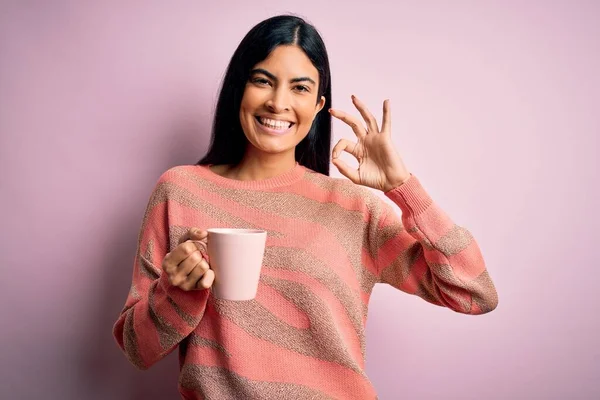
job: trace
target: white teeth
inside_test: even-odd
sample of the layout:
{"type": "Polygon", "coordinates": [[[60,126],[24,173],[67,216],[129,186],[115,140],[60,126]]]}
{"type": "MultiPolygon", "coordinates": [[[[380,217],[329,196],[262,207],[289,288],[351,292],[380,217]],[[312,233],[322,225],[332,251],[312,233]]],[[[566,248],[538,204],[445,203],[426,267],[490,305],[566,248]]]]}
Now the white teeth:
{"type": "Polygon", "coordinates": [[[284,129],[288,129],[291,125],[291,122],[286,121],[282,121],[270,119],[268,118],[260,117],[260,122],[264,125],[270,128],[280,130],[284,129]]]}

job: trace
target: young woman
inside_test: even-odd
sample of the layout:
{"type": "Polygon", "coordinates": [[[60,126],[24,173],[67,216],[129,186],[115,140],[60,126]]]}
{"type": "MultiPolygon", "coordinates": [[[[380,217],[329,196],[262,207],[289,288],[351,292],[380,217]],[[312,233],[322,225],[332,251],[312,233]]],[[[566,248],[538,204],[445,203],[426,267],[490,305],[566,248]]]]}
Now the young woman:
{"type": "Polygon", "coordinates": [[[331,107],[331,82],[326,46],[314,27],[295,16],[277,16],[259,23],[246,35],[231,59],[219,96],[209,152],[197,165],[179,166],[164,172],[151,196],[141,228],[130,293],[113,333],[129,360],[140,369],[148,368],[178,346],[181,370],[178,390],[185,399],[374,399],[376,392],[364,371],[365,327],[369,297],[376,282],[386,283],[438,305],[466,314],[481,314],[495,309],[498,299],[478,246],[468,230],[458,226],[435,204],[414,175],[409,172],[392,144],[390,103],[384,101],[382,126],[358,98],[352,100],[365,122],[331,107]],[[206,229],[214,227],[255,228],[268,230],[268,239],[257,297],[249,301],[230,301],[213,298],[210,288],[215,276],[197,243],[206,240],[206,229]],[[340,140],[331,152],[331,116],[346,122],[356,134],[356,141],[340,140]],[[383,191],[402,211],[401,219],[395,210],[365,187],[383,191]],[[344,150],[358,159],[358,170],[347,166],[339,157],[344,150]],[[349,179],[329,178],[330,161],[349,179]]]}

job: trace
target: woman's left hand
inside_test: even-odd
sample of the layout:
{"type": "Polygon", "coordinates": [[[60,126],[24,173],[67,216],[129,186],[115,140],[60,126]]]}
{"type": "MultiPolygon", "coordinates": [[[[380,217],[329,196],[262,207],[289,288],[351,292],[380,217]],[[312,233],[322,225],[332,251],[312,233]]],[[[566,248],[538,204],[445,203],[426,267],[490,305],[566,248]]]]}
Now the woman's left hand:
{"type": "Polygon", "coordinates": [[[410,178],[410,173],[406,168],[403,161],[394,147],[391,138],[391,114],[389,100],[385,100],[383,106],[383,117],[382,128],[379,129],[376,119],[363,103],[354,96],[352,96],[353,103],[356,107],[367,124],[365,128],[360,120],[342,111],[333,109],[328,110],[332,116],[341,120],[350,126],[358,138],[356,143],[343,138],[335,145],[332,155],[332,162],[342,174],[355,183],[387,192],[401,185],[410,178]],[[350,153],[357,159],[359,164],[357,169],[352,168],[339,158],[342,151],[350,153]]]}

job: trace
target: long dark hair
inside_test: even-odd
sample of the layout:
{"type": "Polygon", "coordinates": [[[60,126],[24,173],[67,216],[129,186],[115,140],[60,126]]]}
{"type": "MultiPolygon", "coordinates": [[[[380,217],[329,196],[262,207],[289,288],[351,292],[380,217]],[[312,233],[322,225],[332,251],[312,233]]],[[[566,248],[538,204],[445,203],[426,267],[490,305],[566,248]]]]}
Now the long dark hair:
{"type": "Polygon", "coordinates": [[[302,49],[319,73],[319,83],[317,104],[323,95],[326,100],[324,109],[317,114],[307,136],[296,146],[295,153],[296,161],[306,167],[329,176],[331,144],[331,115],[327,111],[331,106],[331,79],[329,61],[324,42],[315,27],[299,17],[291,15],[280,15],[264,20],[252,28],[239,44],[230,61],[219,94],[211,135],[211,143],[207,153],[197,164],[202,165],[238,164],[243,159],[248,142],[241,127],[239,112],[244,90],[252,68],[267,57],[278,45],[294,45],[302,49]]]}

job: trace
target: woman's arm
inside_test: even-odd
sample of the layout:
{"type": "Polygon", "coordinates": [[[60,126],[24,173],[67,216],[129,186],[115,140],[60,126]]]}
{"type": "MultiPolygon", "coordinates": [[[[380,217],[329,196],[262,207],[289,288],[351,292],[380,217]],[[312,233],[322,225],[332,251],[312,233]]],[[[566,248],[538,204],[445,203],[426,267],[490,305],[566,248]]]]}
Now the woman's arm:
{"type": "Polygon", "coordinates": [[[198,324],[204,313],[209,292],[208,290],[197,290],[185,291],[170,284],[167,274],[162,271],[161,266],[164,257],[170,250],[169,229],[169,208],[177,208],[177,203],[169,201],[170,188],[174,186],[166,172],[160,179],[151,197],[145,213],[139,237],[138,247],[133,268],[132,284],[124,307],[113,329],[114,338],[132,364],[141,369],[147,369],[172,351],[198,324]]]}
{"type": "Polygon", "coordinates": [[[456,225],[431,199],[415,176],[411,176],[403,185],[384,193],[402,209],[402,220],[386,203],[383,217],[377,222],[376,239],[371,242],[376,246],[372,250],[379,280],[403,291],[417,295],[430,302],[466,314],[483,314],[496,308],[498,301],[497,293],[488,273],[480,250],[475,240],[468,230],[456,225]]]}

